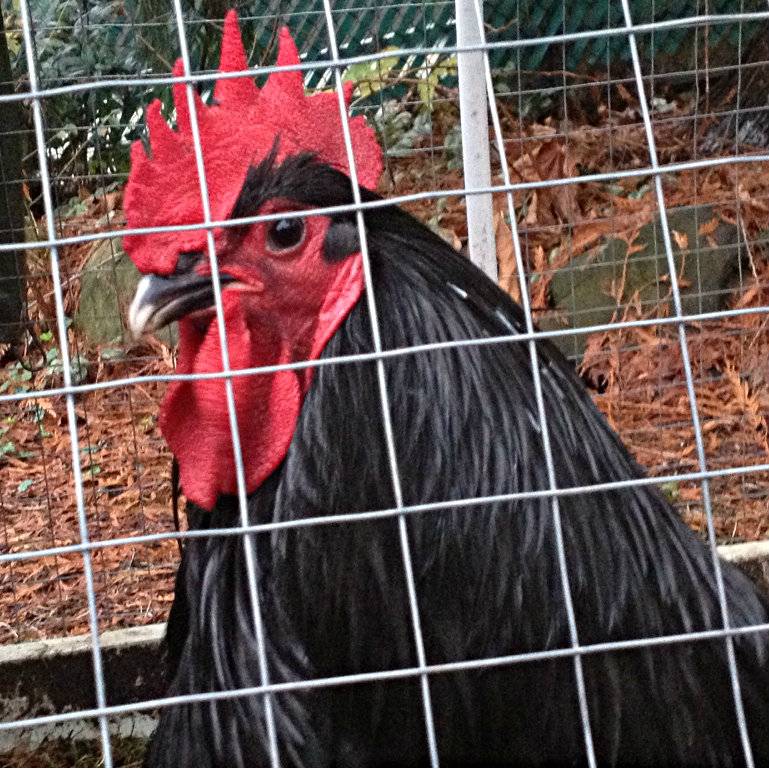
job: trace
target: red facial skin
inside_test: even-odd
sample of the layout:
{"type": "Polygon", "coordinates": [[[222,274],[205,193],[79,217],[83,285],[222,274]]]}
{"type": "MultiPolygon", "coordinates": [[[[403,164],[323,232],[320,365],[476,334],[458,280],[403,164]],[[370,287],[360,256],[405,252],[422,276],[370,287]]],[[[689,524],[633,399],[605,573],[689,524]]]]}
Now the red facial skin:
{"type": "MultiPolygon", "coordinates": [[[[222,296],[231,370],[316,359],[363,292],[363,270],[359,253],[333,264],[323,259],[323,243],[329,223],[326,216],[306,216],[304,239],[296,247],[275,253],[267,243],[268,222],[252,225],[244,236],[230,229],[216,252],[220,271],[236,278],[237,282],[223,286],[222,296]]],[[[161,409],[160,427],[179,463],[181,485],[186,496],[206,509],[212,509],[219,494],[236,494],[235,465],[223,379],[172,382],[161,409]]],[[[236,377],[232,379],[248,491],[257,488],[283,461],[295,428],[303,398],[311,382],[312,368],[236,377]]],[[[177,371],[184,374],[222,371],[221,343],[213,310],[181,319],[177,371]]],[[[272,213],[286,208],[279,200],[267,204],[260,213],[272,213]]],[[[211,273],[208,263],[200,273],[211,273]]]]}

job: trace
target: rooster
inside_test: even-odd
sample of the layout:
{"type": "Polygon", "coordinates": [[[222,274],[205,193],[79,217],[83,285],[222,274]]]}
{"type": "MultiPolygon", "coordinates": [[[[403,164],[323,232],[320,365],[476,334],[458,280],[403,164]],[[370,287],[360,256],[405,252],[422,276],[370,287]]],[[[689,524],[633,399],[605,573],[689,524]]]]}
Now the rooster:
{"type": "MultiPolygon", "coordinates": [[[[502,499],[411,514],[406,520],[426,661],[431,665],[571,647],[550,498],[503,496],[549,488],[528,345],[515,339],[488,346],[453,346],[386,358],[384,365],[403,500],[408,505],[501,495],[502,499]]],[[[260,90],[249,77],[218,79],[210,107],[197,98],[196,108],[213,222],[269,214],[270,220],[214,229],[231,368],[240,369],[359,355],[374,350],[355,213],[313,214],[313,210],[354,202],[336,95],[305,95],[300,71],[275,71],[260,90]]],[[[273,684],[416,667],[418,663],[397,519],[387,516],[339,524],[274,528],[253,538],[269,678],[273,684]]],[[[250,525],[396,508],[374,362],[361,360],[234,377],[232,383],[244,463],[250,525]]],[[[561,496],[563,541],[579,642],[586,645],[723,628],[711,554],[653,485],[636,485],[561,496]]],[[[745,762],[723,637],[582,655],[584,685],[596,761],[608,765],[733,765],[745,762]]],[[[565,656],[429,676],[439,761],[447,765],[584,765],[588,759],[572,659],[565,656]]],[[[364,220],[383,349],[524,333],[523,311],[465,258],[409,214],[393,206],[366,207],[364,220]]],[[[243,689],[262,685],[244,542],[233,535],[191,538],[184,547],[166,639],[170,696],[243,689]]],[[[425,765],[430,759],[419,679],[413,676],[326,687],[296,688],[270,695],[280,761],[288,765],[425,765]]],[[[127,234],[124,246],[144,276],[131,306],[129,323],[136,335],[179,321],[178,372],[191,375],[221,371],[222,357],[204,229],[127,234]]],[[[235,465],[222,378],[174,380],[161,407],[160,427],[177,461],[191,529],[212,530],[240,525],[235,465]]],[[[643,473],[597,410],[570,366],[548,341],[536,342],[558,488],[581,487],[640,478],[643,473]]],[[[146,761],[157,766],[265,765],[271,761],[264,698],[260,693],[163,707],[146,761]]],[[[124,204],[131,229],[203,222],[186,91],[176,85],[176,130],[167,126],[157,102],[148,107],[149,147],[135,143],[124,204]]],[[[755,761],[769,763],[769,641],[764,631],[734,636],[739,684],[755,761]]],[[[722,563],[727,609],[733,628],[769,622],[769,606],[743,573],[722,563]]],[[[357,116],[349,125],[363,201],[373,201],[383,162],[374,132],[357,116]]],[[[236,16],[231,11],[225,22],[220,71],[235,72],[248,68],[236,16]]],[[[298,64],[297,50],[287,30],[281,31],[278,65],[298,64]]]]}

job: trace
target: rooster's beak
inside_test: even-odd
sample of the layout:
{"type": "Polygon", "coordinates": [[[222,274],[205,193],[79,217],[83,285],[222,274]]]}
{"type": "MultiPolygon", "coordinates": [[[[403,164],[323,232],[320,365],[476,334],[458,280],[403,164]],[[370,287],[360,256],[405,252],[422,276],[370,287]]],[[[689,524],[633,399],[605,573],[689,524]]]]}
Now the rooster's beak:
{"type": "MultiPolygon", "coordinates": [[[[139,283],[128,314],[128,325],[135,339],[143,334],[157,330],[195,311],[209,308],[214,305],[214,293],[211,278],[193,273],[165,277],[151,275],[145,276],[139,283]]],[[[233,277],[221,273],[220,280],[222,285],[233,281],[233,277]]]]}

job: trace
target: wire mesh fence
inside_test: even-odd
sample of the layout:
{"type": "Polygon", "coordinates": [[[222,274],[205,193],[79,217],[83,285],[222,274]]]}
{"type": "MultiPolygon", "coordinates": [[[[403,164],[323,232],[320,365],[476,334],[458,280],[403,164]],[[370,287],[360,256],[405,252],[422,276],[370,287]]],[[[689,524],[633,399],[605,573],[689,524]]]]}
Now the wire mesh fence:
{"type": "MultiPolygon", "coordinates": [[[[172,84],[185,83],[202,207],[199,221],[149,231],[201,230],[214,275],[218,275],[214,231],[265,220],[264,215],[221,221],[211,212],[195,94],[211,102],[224,8],[218,4],[21,2],[2,4],[8,67],[4,73],[0,46],[0,206],[0,293],[9,309],[20,295],[23,315],[4,314],[0,406],[2,553],[0,639],[4,643],[90,633],[95,708],[4,721],[2,731],[89,718],[98,722],[104,764],[112,765],[109,718],[196,700],[263,695],[270,760],[281,761],[271,703],[279,693],[359,682],[412,678],[419,681],[430,761],[440,764],[429,683],[436,674],[561,658],[573,660],[587,762],[596,765],[582,660],[609,650],[723,637],[730,663],[736,718],[748,765],[751,753],[734,657],[733,637],[769,629],[731,626],[715,546],[769,538],[767,318],[769,307],[769,233],[766,10],[760,3],[664,5],[612,0],[573,10],[562,4],[459,2],[477,43],[457,45],[454,2],[237,3],[252,75],[261,85],[270,73],[300,70],[307,88],[336,93],[355,202],[312,213],[356,212],[373,344],[369,353],[246,368],[231,365],[226,341],[219,372],[202,376],[223,379],[236,469],[239,527],[176,530],[171,512],[171,456],[156,426],[159,404],[168,383],[201,376],[174,373],[176,330],[134,341],[125,319],[139,276],[120,245],[126,229],[122,200],[130,141],[144,137],[145,107],[155,95],[173,119],[172,84]],[[380,519],[396,519],[417,664],[412,667],[288,682],[270,681],[254,549],[256,537],[291,527],[349,526],[380,519]],[[434,663],[426,655],[408,528],[409,517],[504,500],[547,499],[553,517],[570,646],[481,659],[434,663]],[[414,502],[404,498],[390,415],[398,407],[387,387],[387,361],[447,348],[504,344],[528,345],[548,482],[546,488],[480,497],[414,502]],[[233,387],[244,376],[349,364],[374,361],[393,501],[392,507],[260,524],[251,522],[233,387]],[[664,637],[581,644],[560,526],[559,500],[566,496],[656,482],[713,549],[721,627],[664,637]],[[179,540],[237,535],[243,540],[258,652],[259,686],[227,692],[206,692],[120,705],[105,685],[98,635],[108,629],[164,621],[172,602],[179,540]],[[394,203],[405,207],[458,248],[474,249],[465,200],[486,199],[484,247],[501,285],[525,309],[526,327],[506,335],[387,349],[381,343],[363,212],[394,203]],[[563,489],[553,460],[535,342],[551,338],[572,361],[595,401],[651,478],[563,489]],[[384,150],[383,201],[360,197],[343,82],[354,84],[352,113],[366,116],[384,150]],[[471,60],[489,115],[459,115],[462,62],[471,60]],[[488,184],[468,193],[467,138],[475,128],[478,143],[489,148],[488,184]],[[271,66],[282,23],[289,25],[299,47],[300,65],[271,66]]],[[[213,291],[220,338],[228,338],[218,277],[213,291]]]]}

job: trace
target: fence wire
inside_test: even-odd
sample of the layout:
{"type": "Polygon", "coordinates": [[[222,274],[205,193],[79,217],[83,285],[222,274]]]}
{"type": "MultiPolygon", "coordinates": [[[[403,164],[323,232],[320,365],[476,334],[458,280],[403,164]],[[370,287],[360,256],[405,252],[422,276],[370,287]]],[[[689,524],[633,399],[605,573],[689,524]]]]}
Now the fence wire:
{"type": "MultiPolygon", "coordinates": [[[[301,71],[308,82],[337,92],[354,204],[217,221],[212,217],[194,99],[195,88],[209,89],[214,81],[244,74],[195,71],[190,54],[190,22],[180,0],[170,1],[165,22],[147,22],[147,28],[174,22],[184,73],[180,78],[140,71],[129,78],[82,74],[48,86],[36,55],[35,18],[28,0],[21,0],[19,20],[28,81],[12,93],[0,93],[0,105],[22,102],[31,111],[32,128],[18,127],[31,141],[27,162],[36,165],[39,197],[29,193],[29,216],[44,218],[45,231],[0,239],[0,256],[18,252],[49,254],[50,267],[31,271],[27,280],[51,279],[53,287],[52,319],[59,341],[60,377],[26,390],[0,391],[0,405],[10,413],[32,400],[63,398],[77,529],[76,540],[57,545],[53,517],[41,538],[10,542],[7,531],[0,563],[8,567],[5,586],[17,591],[15,569],[28,562],[77,556],[82,560],[96,707],[0,722],[0,732],[97,718],[104,766],[113,766],[108,718],[180,704],[262,696],[271,764],[281,765],[272,701],[275,694],[365,682],[410,679],[419,681],[431,765],[440,766],[441,746],[436,734],[430,691],[431,676],[556,659],[572,659],[587,761],[596,764],[582,664],[588,654],[722,639],[726,649],[736,718],[747,766],[754,765],[735,660],[734,637],[769,631],[769,624],[735,628],[730,620],[717,548],[718,535],[711,484],[723,479],[755,479],[759,499],[769,494],[759,476],[769,472],[767,456],[755,455],[715,468],[708,460],[705,423],[698,398],[699,347],[693,348],[690,331],[711,322],[766,316],[762,328],[769,324],[769,307],[760,291],[752,305],[703,309],[703,299],[733,293],[733,287],[704,291],[694,309],[687,304],[674,245],[680,236],[670,221],[668,180],[695,172],[698,185],[707,174],[732,173],[735,187],[725,199],[714,200],[698,190],[692,208],[695,219],[702,206],[734,208],[738,242],[717,247],[738,254],[740,291],[747,285],[740,254],[747,249],[756,285],[762,285],[751,252],[766,249],[769,231],[747,236],[739,208],[747,202],[739,175],[769,161],[769,151],[742,140],[744,124],[767,113],[765,107],[743,106],[745,74],[766,69],[765,59],[743,63],[743,27],[769,21],[769,10],[701,15],[699,3],[689,16],[635,24],[630,0],[607,0],[607,20],[619,13],[622,24],[575,31],[566,28],[567,5],[563,3],[563,30],[558,34],[521,37],[520,18],[512,17],[502,30],[489,28],[480,0],[465,0],[477,25],[478,45],[453,45],[453,26],[428,25],[425,8],[448,3],[422,3],[422,45],[392,48],[385,33],[376,52],[345,56],[350,40],[340,43],[339,27],[357,6],[334,10],[329,0],[303,16],[295,3],[287,3],[282,14],[299,16],[313,28],[307,48],[325,56],[290,66],[254,65],[247,74],[258,79],[277,71],[301,71]],[[120,704],[108,702],[100,643],[103,617],[96,557],[111,549],[158,545],[205,537],[241,537],[245,554],[261,685],[120,704]],[[268,532],[315,526],[347,526],[386,518],[397,522],[416,661],[414,667],[278,683],[270,681],[259,590],[255,539],[268,532]],[[427,659],[408,534],[411,517],[505,501],[549,500],[570,642],[566,648],[436,664],[427,659]],[[548,484],[546,489],[414,504],[404,503],[393,429],[385,362],[392,358],[432,354],[443,349],[521,343],[528,347],[548,484]],[[567,496],[656,484],[681,486],[699,484],[704,527],[712,555],[721,615],[721,628],[667,636],[588,644],[580,643],[561,525],[560,500],[567,496]],[[394,503],[390,508],[250,525],[245,478],[233,386],[237,377],[374,362],[394,503]],[[373,343],[372,352],[242,369],[231,369],[213,229],[288,218],[337,214],[354,211],[360,241],[373,343]],[[174,232],[204,230],[213,278],[217,328],[222,348],[221,371],[205,374],[112,372],[93,382],[75,375],[81,354],[68,329],[67,293],[76,279],[62,262],[61,249],[93,247],[128,234],[174,232]],[[683,381],[664,382],[658,371],[657,389],[683,386],[688,407],[686,430],[690,427],[694,470],[655,468],[654,476],[579,487],[559,487],[551,446],[536,341],[547,338],[576,348],[601,334],[646,333],[670,327],[675,333],[683,381]],[[135,396],[152,397],[161,383],[219,378],[224,381],[237,484],[240,525],[210,531],[157,529],[141,509],[142,533],[125,534],[97,520],[98,500],[86,487],[95,474],[90,438],[83,447],[79,431],[86,395],[126,391],[140,506],[148,493],[142,489],[135,396]],[[436,213],[450,201],[478,195],[497,196],[495,227],[509,226],[511,261],[499,277],[524,308],[527,330],[499,336],[383,349],[364,223],[365,211],[396,204],[436,213]],[[109,210],[93,231],[70,233],[64,225],[56,197],[64,183],[123,182],[125,171],[103,166],[84,174],[50,173],[60,159],[52,144],[63,129],[54,118],[57,99],[135,89],[164,91],[176,83],[185,83],[203,211],[201,223],[128,230],[109,210]],[[457,103],[456,84],[437,81],[430,95],[429,146],[386,146],[388,159],[428,157],[433,164],[427,189],[399,191],[392,168],[390,192],[383,201],[361,201],[342,81],[355,67],[388,67],[394,58],[429,74],[428,58],[480,52],[489,111],[494,183],[467,189],[457,169],[443,181],[434,166],[436,153],[451,154],[450,131],[435,139],[435,105],[457,103]],[[582,320],[576,301],[575,228],[573,221],[538,222],[531,214],[538,195],[592,185],[630,184],[650,185],[655,207],[643,215],[660,232],[672,312],[651,317],[620,315],[621,295],[609,321],[582,320]],[[521,163],[531,142],[577,142],[592,131],[597,141],[607,141],[610,170],[586,171],[563,163],[549,176],[528,179],[521,163]],[[639,115],[619,125],[597,124],[578,136],[572,114],[581,94],[603,91],[611,113],[612,100],[637,101],[639,115]],[[548,272],[571,272],[571,319],[567,326],[537,324],[544,316],[535,302],[536,281],[548,272]],[[695,38],[695,65],[658,72],[653,36],[676,32],[695,38]],[[562,68],[544,85],[524,85],[523,51],[542,48],[561,48],[562,68]],[[605,78],[574,77],[567,69],[567,47],[603,42],[605,46],[605,78]],[[569,266],[549,268],[546,258],[533,263],[539,235],[567,231],[569,266]],[[707,34],[714,29],[737,29],[736,65],[707,61],[707,34]],[[700,125],[727,119],[735,139],[727,154],[699,151],[700,125]],[[735,103],[727,108],[699,106],[713,76],[737,72],[735,103]],[[670,103],[663,94],[670,80],[695,81],[696,103],[690,114],[665,116],[670,103]],[[691,158],[680,160],[675,152],[659,153],[657,135],[691,125],[691,158]],[[617,131],[640,130],[646,159],[622,157],[617,131]],[[557,96],[559,120],[531,118],[539,133],[524,131],[524,115],[557,96]],[[624,68],[617,63],[610,41],[627,45],[630,57],[624,68]],[[638,39],[651,36],[650,66],[644,70],[638,39]],[[512,136],[505,121],[514,107],[519,136],[512,136]],[[500,69],[494,56],[510,56],[515,66],[500,69]],[[90,469],[81,468],[84,447],[90,469]]],[[[622,231],[622,212],[613,205],[589,221],[606,238],[622,231]]],[[[387,87],[379,86],[358,107],[375,121],[385,114],[387,87]]],[[[71,127],[99,152],[99,139],[87,122],[71,127]]],[[[115,123],[124,137],[141,122],[132,114],[115,123]]],[[[396,23],[414,4],[386,3],[396,23]]],[[[400,93],[400,107],[423,104],[418,92],[400,93]]],[[[274,23],[279,17],[273,12],[245,17],[274,23]]],[[[54,559],[59,602],[65,582],[54,559]]],[[[53,457],[45,458],[43,436],[39,437],[45,477],[53,457]]],[[[107,272],[115,281],[115,250],[110,251],[107,272]]],[[[769,194],[751,199],[769,212],[769,194]]],[[[50,513],[51,488],[45,480],[45,494],[50,513]]],[[[0,511],[10,505],[0,489],[0,511]]],[[[659,425],[668,418],[660,405],[659,425]]],[[[27,184],[29,178],[3,180],[27,184]]]]}

